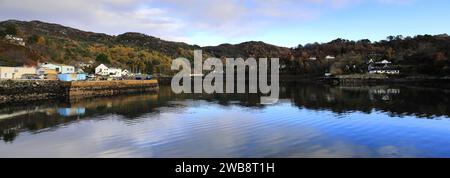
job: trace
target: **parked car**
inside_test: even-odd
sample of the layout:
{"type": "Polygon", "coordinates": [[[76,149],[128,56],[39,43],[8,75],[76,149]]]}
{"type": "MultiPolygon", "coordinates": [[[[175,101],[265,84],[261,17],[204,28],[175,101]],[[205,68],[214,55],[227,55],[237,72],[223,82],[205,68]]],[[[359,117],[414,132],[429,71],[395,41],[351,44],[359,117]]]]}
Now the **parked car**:
{"type": "Polygon", "coordinates": [[[135,78],[137,80],[142,80],[142,76],[140,75],[136,75],[135,78]]]}
{"type": "Polygon", "coordinates": [[[40,79],[38,75],[34,74],[23,74],[21,78],[22,79],[32,80],[36,80],[40,79]]]}
{"type": "Polygon", "coordinates": [[[146,80],[152,80],[153,78],[153,76],[151,75],[147,75],[146,78],[146,80]]]}
{"type": "Polygon", "coordinates": [[[91,74],[87,76],[87,80],[89,81],[93,81],[97,80],[97,77],[93,74],[91,74]]]}

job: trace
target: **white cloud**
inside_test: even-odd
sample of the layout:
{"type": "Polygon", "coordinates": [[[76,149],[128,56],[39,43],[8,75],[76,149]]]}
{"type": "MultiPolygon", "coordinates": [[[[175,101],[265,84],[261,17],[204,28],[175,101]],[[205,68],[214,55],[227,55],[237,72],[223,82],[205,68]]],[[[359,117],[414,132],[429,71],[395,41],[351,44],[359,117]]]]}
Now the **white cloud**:
{"type": "Polygon", "coordinates": [[[413,3],[414,0],[378,0],[376,1],[383,4],[396,5],[407,5],[413,3]]]}
{"type": "Polygon", "coordinates": [[[177,19],[170,17],[168,13],[164,10],[156,7],[140,7],[143,1],[135,0],[114,0],[110,1],[104,0],[96,1],[84,0],[70,1],[48,0],[35,1],[33,0],[23,0],[19,1],[13,0],[2,0],[0,8],[0,18],[4,19],[37,20],[52,22],[93,31],[113,34],[117,34],[129,31],[133,31],[146,33],[158,36],[166,37],[176,35],[184,23],[177,19]]]}

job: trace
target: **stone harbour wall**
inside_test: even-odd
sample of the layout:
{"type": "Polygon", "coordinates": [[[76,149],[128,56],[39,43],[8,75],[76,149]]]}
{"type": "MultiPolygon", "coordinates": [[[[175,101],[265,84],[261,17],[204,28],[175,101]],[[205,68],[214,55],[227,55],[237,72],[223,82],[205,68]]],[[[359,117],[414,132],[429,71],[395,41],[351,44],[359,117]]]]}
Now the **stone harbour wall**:
{"type": "Polygon", "coordinates": [[[109,96],[128,93],[158,91],[158,81],[154,80],[134,80],[112,81],[87,81],[65,82],[49,80],[0,80],[0,103],[19,102],[53,99],[63,99],[82,98],[102,96],[109,96]]]}
{"type": "Polygon", "coordinates": [[[66,88],[61,84],[63,83],[58,81],[42,80],[0,80],[0,103],[11,102],[32,101],[44,99],[50,99],[61,98],[66,96],[66,88]]]}
{"type": "Polygon", "coordinates": [[[78,98],[94,97],[103,96],[109,96],[122,94],[144,92],[158,91],[158,81],[154,80],[124,80],[122,81],[93,81],[85,82],[81,81],[73,82],[69,82],[65,83],[66,87],[64,87],[68,89],[68,95],[71,99],[78,98]]]}

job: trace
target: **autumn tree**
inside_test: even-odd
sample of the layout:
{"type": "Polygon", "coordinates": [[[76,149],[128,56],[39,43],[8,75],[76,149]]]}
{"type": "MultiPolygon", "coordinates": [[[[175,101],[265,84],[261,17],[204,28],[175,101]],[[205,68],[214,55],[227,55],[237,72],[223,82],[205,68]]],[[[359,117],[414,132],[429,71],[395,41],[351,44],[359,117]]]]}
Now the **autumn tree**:
{"type": "Polygon", "coordinates": [[[28,43],[33,44],[44,45],[45,43],[45,38],[41,36],[37,35],[33,35],[28,38],[28,43]]]}
{"type": "Polygon", "coordinates": [[[97,55],[96,60],[97,62],[106,64],[110,64],[110,61],[108,55],[104,54],[105,53],[101,53],[97,55]]]}

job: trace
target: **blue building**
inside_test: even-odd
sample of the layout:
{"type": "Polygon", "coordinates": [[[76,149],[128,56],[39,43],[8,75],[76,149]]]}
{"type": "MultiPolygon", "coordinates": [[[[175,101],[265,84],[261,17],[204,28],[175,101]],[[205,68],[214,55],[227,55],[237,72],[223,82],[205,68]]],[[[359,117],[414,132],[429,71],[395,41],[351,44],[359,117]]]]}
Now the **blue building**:
{"type": "Polygon", "coordinates": [[[87,80],[87,75],[86,73],[82,73],[80,74],[58,74],[58,78],[60,81],[64,81],[68,82],[73,81],[83,81],[87,80]]]}

